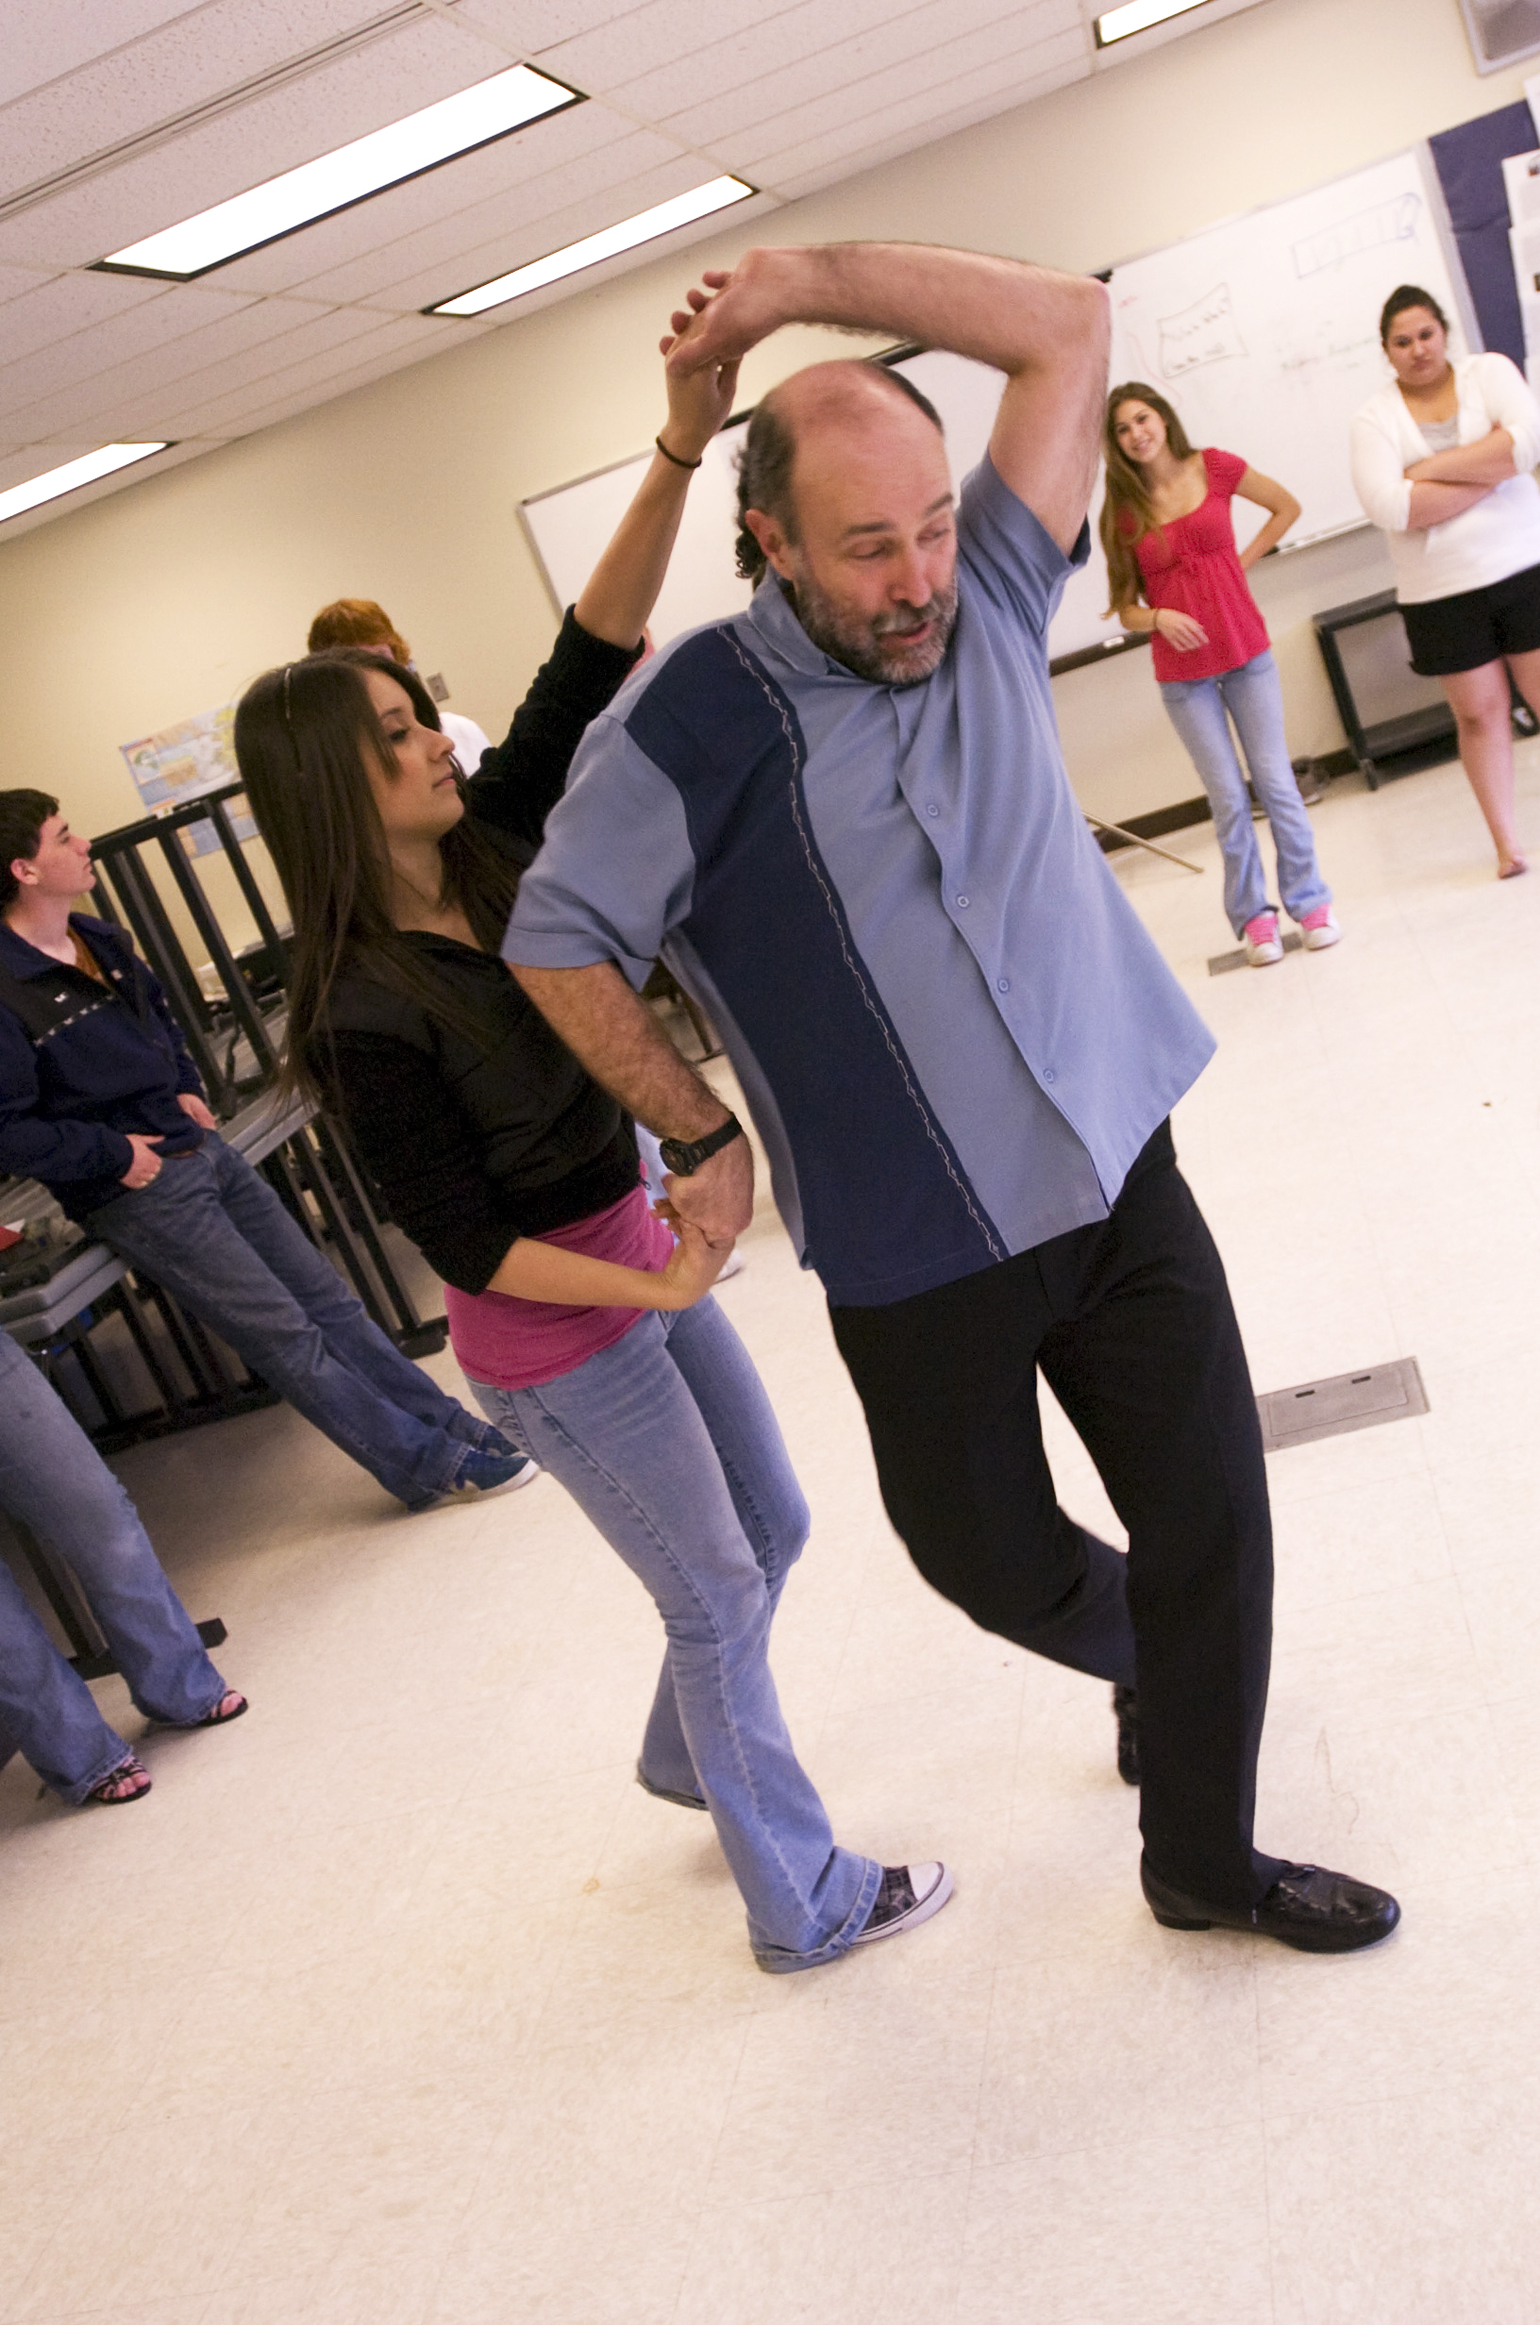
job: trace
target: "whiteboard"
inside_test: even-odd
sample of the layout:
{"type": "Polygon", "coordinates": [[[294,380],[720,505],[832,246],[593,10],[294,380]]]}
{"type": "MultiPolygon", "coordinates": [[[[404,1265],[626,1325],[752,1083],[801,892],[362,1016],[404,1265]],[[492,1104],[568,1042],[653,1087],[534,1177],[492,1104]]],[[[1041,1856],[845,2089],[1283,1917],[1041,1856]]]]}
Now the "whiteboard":
{"type": "Polygon", "coordinates": [[[1358,407],[1391,376],[1378,339],[1378,313],[1390,290],[1407,281],[1429,289],[1451,317],[1451,351],[1465,352],[1458,321],[1465,302],[1456,291],[1436,205],[1420,151],[1410,151],[1112,270],[1113,378],[1148,382],[1172,401],[1194,446],[1219,445],[1282,482],[1302,503],[1302,516],[1285,545],[1291,548],[1365,522],[1349,474],[1349,427],[1358,407]]]}
{"type": "MultiPolygon", "coordinates": [[[[1388,291],[1404,280],[1427,287],[1451,315],[1454,352],[1464,351],[1459,322],[1465,303],[1444,248],[1440,216],[1420,148],[1219,226],[1112,270],[1112,381],[1140,378],[1169,396],[1194,443],[1219,445],[1283,482],[1301,500],[1303,513],[1287,548],[1364,523],[1348,470],[1348,424],[1359,405],[1390,376],[1378,343],[1378,313],[1388,291]]],[[[734,574],[736,458],[747,416],[715,438],[691,490],[671,566],[650,627],[655,644],[743,609],[752,593],[734,574]]],[[[576,599],[646,470],[650,453],[522,503],[520,513],[558,610],[576,599]]],[[[955,485],[982,457],[1003,386],[1002,373],[948,352],[927,351],[897,364],[930,397],[943,419],[955,485]]],[[[1091,508],[1091,561],[1068,584],[1048,638],[1051,658],[1120,638],[1120,626],[1104,617],[1108,581],[1096,531],[1101,485],[1091,508]]]]}
{"type": "MultiPolygon", "coordinates": [[[[748,604],[752,589],[734,574],[737,460],[747,415],[714,438],[689,494],[676,548],[648,631],[658,647],[691,627],[730,616],[748,604]]],[[[520,513],[558,610],[575,601],[648,468],[650,452],[522,503],[520,513]]],[[[928,351],[900,360],[893,368],[902,371],[933,401],[943,422],[955,488],[983,456],[1004,385],[1004,373],[949,352],[928,351]]],[[[1096,542],[1094,508],[1092,563],[1071,581],[1049,636],[1050,655],[1064,653],[1122,632],[1100,616],[1107,597],[1105,567],[1096,542]]]]}

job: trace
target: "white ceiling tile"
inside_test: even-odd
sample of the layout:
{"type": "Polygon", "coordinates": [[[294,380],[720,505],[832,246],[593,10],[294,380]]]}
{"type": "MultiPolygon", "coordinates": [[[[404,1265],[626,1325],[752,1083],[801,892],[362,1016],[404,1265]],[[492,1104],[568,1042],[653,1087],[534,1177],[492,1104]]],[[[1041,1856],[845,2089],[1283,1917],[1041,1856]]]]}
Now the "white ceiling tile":
{"type": "Polygon", "coordinates": [[[33,276],[32,287],[8,302],[0,332],[0,381],[6,366],[52,343],[165,294],[165,286],[145,279],[83,274],[64,274],[47,281],[33,276]]]}
{"type": "MultiPolygon", "coordinates": [[[[823,139],[838,126],[839,107],[857,96],[869,100],[851,111],[845,129],[849,174],[870,166],[863,154],[913,131],[919,143],[931,141],[938,133],[932,125],[938,117],[949,118],[980,102],[998,112],[1086,75],[1086,58],[1071,52],[1072,36],[1059,35],[1060,57],[1044,60],[1040,46],[1029,52],[1026,71],[1012,68],[1009,60],[991,59],[937,88],[931,82],[901,94],[902,73],[882,76],[890,91],[887,104],[870,104],[867,91],[841,91],[823,107],[807,108],[807,125],[815,134],[791,143],[757,163],[767,183],[778,187],[800,177],[805,168],[816,167],[823,139]]],[[[797,118],[787,115],[780,126],[795,133],[797,118]]]]}
{"type": "Polygon", "coordinates": [[[387,318],[367,317],[374,328],[367,333],[353,334],[331,349],[308,356],[301,362],[280,365],[261,377],[249,376],[220,396],[201,401],[189,397],[170,418],[176,433],[224,434],[240,415],[313,387],[317,402],[327,381],[379,361],[383,369],[395,360],[406,361],[430,352],[450,335],[449,325],[416,315],[387,318]]]}
{"type": "Polygon", "coordinates": [[[458,258],[402,279],[376,295],[379,304],[417,308],[448,298],[666,200],[701,182],[702,165],[698,157],[677,154],[651,168],[630,176],[607,190],[594,190],[590,177],[585,192],[542,216],[521,220],[478,247],[464,249],[458,258]]]}
{"type": "Polygon", "coordinates": [[[248,359],[248,350],[264,350],[282,334],[323,318],[331,311],[318,303],[289,300],[238,305],[228,316],[186,331],[182,336],[65,387],[11,415],[11,425],[29,436],[99,420],[98,440],[132,439],[166,432],[160,425],[174,394],[187,401],[176,384],[218,363],[248,359]]]}
{"type": "Polygon", "coordinates": [[[534,58],[597,27],[622,20],[634,9],[635,0],[461,0],[456,19],[466,28],[480,31],[520,57],[534,58]]]}
{"type": "Polygon", "coordinates": [[[0,258],[83,265],[488,76],[486,46],[434,18],[331,62],[0,222],[0,258]]]}
{"type": "Polygon", "coordinates": [[[18,20],[26,0],[7,0],[0,53],[0,105],[55,78],[73,72],[90,61],[179,16],[195,12],[203,0],[112,0],[109,8],[100,0],[48,0],[47,7],[28,6],[24,38],[18,20]]]}
{"type": "MultiPolygon", "coordinates": [[[[768,137],[767,127],[799,113],[805,114],[805,135],[817,134],[821,109],[862,89],[871,91],[870,103],[877,107],[897,76],[905,94],[950,78],[976,62],[1017,54],[1039,43],[1074,37],[1083,44],[1083,32],[1065,35],[1057,0],[1042,0],[1002,15],[990,9],[992,20],[957,31],[958,14],[953,0],[928,0],[925,4],[736,88],[668,116],[665,126],[687,142],[719,150],[727,139],[746,139],[745,154],[772,152],[785,141],[778,133],[768,137]]],[[[1059,58],[1044,56],[1045,69],[1059,58]]]]}
{"type": "MultiPolygon", "coordinates": [[[[638,76],[610,89],[613,97],[648,120],[689,121],[704,107],[732,92],[743,92],[748,120],[797,100],[917,52],[935,52],[947,39],[973,31],[980,23],[1037,12],[1011,6],[1011,0],[920,0],[920,5],[894,5],[894,0],[843,0],[836,10],[825,0],[804,0],[772,17],[761,10],[757,22],[739,31],[724,28],[695,54],[651,58],[638,76]]],[[[1038,0],[1038,7],[1062,7],[1062,0],[1038,0]]]]}
{"type": "Polygon", "coordinates": [[[885,38],[862,37],[819,59],[819,86],[805,86],[796,73],[781,72],[669,121],[675,134],[720,153],[731,151],[752,167],[792,143],[902,100],[912,100],[941,112],[948,82],[983,65],[1010,65],[1015,78],[1052,70],[1085,51],[1083,33],[1054,33],[1039,41],[1033,21],[1041,9],[1025,9],[953,40],[934,40],[947,21],[950,0],[931,0],[885,38]],[[874,49],[882,50],[882,63],[872,68],[874,49]]]}
{"type": "Polygon", "coordinates": [[[170,383],[162,395],[141,398],[137,407],[144,414],[154,411],[180,434],[187,425],[187,414],[279,375],[287,378],[305,364],[328,365],[340,351],[371,339],[387,320],[375,312],[348,308],[333,309],[291,325],[286,301],[264,302],[260,311],[268,320],[270,329],[244,352],[228,355],[170,383]]]}
{"type": "Polygon", "coordinates": [[[42,287],[48,281],[57,279],[57,270],[0,266],[0,305],[42,287]]]}
{"type": "MultiPolygon", "coordinates": [[[[219,281],[237,287],[275,293],[321,285],[320,296],[342,298],[363,295],[357,288],[335,289],[337,280],[352,281],[355,264],[361,268],[360,280],[387,282],[408,269],[392,263],[387,253],[411,235],[491,203],[501,203],[505,214],[518,214],[512,192],[563,163],[580,163],[602,145],[631,136],[630,125],[597,107],[582,104],[381,194],[217,271],[219,281]]],[[[462,239],[479,242],[487,231],[484,223],[470,228],[462,239]]]]}
{"type": "Polygon", "coordinates": [[[1004,79],[993,69],[966,77],[975,94],[942,113],[914,119],[912,107],[900,107],[863,125],[872,137],[853,136],[848,127],[770,158],[763,167],[784,200],[794,201],[871,169],[1090,76],[1092,64],[1084,57],[1022,80],[1004,79]]]}
{"type": "MultiPolygon", "coordinates": [[[[382,342],[369,360],[319,381],[313,377],[290,389],[272,403],[264,402],[223,421],[218,433],[225,437],[243,436],[274,425],[412,365],[439,351],[433,340],[395,338],[387,349],[382,342]]],[[[485,328],[472,335],[486,336],[485,328]]]]}
{"type": "MultiPolygon", "coordinates": [[[[117,145],[241,85],[380,12],[376,0],[217,0],[11,104],[0,119],[9,185],[27,185],[50,176],[89,153],[117,145]]],[[[457,49],[466,44],[443,28],[457,49]]]]}
{"type": "Polygon", "coordinates": [[[576,159],[521,186],[513,197],[485,203],[372,252],[305,285],[307,295],[366,301],[378,306],[407,310],[429,305],[642,209],[701,179],[703,165],[692,158],[682,170],[682,182],[668,181],[665,193],[648,192],[656,172],[679,169],[678,147],[645,131],[619,136],[599,152],[576,159]],[[568,215],[581,203],[590,222],[568,232],[568,215]]]}
{"type": "Polygon", "coordinates": [[[42,347],[21,360],[0,366],[0,411],[16,410],[53,390],[92,375],[196,326],[197,322],[224,317],[235,303],[228,295],[191,285],[172,292],[161,285],[148,286],[160,295],[42,347]]]}
{"type": "MultiPolygon", "coordinates": [[[[680,60],[706,60],[733,36],[751,38],[757,33],[771,38],[780,25],[803,13],[799,8],[767,7],[766,0],[649,0],[610,23],[540,52],[541,67],[591,93],[613,92],[623,84],[635,83],[680,60]]],[[[847,21],[859,0],[843,0],[838,15],[823,2],[819,44],[855,27],[847,21]]],[[[796,35],[791,34],[757,70],[764,71],[797,51],[796,35]]],[[[866,0],[866,12],[872,5],[891,8],[892,0],[866,0]]],[[[652,117],[646,103],[636,107],[645,117],[652,117]]]]}

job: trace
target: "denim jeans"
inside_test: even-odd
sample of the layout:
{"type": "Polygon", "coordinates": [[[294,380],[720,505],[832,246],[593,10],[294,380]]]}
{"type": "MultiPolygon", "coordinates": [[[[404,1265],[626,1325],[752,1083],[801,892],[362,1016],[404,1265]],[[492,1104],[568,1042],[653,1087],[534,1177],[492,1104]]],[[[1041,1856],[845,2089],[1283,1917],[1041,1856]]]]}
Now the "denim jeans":
{"type": "Polygon", "coordinates": [[[826,1811],[793,1751],[768,1663],[770,1624],[789,1569],[807,1538],[808,1514],[764,1389],[734,1330],[709,1296],[688,1311],[647,1315],[624,1338],[556,1380],[512,1391],[471,1382],[488,1416],[558,1479],[653,1596],[669,1641],[638,1764],[654,1788],[703,1795],[747,1908],[751,1944],[762,1968],[792,1972],[839,1957],[863,1927],[880,1885],[880,1866],[834,1844],[826,1811]]]}
{"type": "Polygon", "coordinates": [[[313,1245],[271,1189],[237,1151],[210,1133],[195,1154],[167,1162],[149,1186],[119,1196],[90,1214],[88,1228],[167,1290],[210,1327],[295,1408],[409,1507],[424,1506],[455,1484],[472,1445],[484,1439],[486,1430],[449,1397],[376,1326],[325,1255],[313,1245]]]}
{"type": "MultiPolygon", "coordinates": [[[[128,1496],[37,1368],[9,1336],[0,1330],[0,1508],[17,1517],[67,1559],[115,1656],[138,1710],[150,1717],[180,1725],[195,1725],[227,1691],[158,1561],[128,1496]]],[[[50,1788],[77,1804],[129,1754],[130,1746],[104,1721],[88,1688],[50,1641],[8,1566],[0,1559],[0,1727],[50,1788]]]]}
{"type": "Polygon", "coordinates": [[[1269,649],[1236,668],[1205,679],[1162,683],[1160,690],[1172,723],[1192,759],[1210,803],[1225,869],[1224,909],[1237,936],[1252,918],[1269,908],[1266,880],[1253,826],[1251,806],[1231,732],[1231,720],[1240,739],[1255,792],[1272,828],[1283,904],[1296,921],[1332,899],[1316,861],[1312,830],[1290,762],[1284,728],[1281,692],[1274,656],[1269,649]]]}

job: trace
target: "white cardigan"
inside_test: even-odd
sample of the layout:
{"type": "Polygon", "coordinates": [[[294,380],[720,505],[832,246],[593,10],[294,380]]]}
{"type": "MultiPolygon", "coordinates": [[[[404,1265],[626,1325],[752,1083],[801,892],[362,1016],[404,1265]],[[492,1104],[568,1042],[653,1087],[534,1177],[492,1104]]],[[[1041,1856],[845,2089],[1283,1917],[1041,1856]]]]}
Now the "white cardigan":
{"type": "Polygon", "coordinates": [[[1512,433],[1517,474],[1460,515],[1419,531],[1407,530],[1412,490],[1404,470],[1428,456],[1428,446],[1393,379],[1356,413],[1351,430],[1351,468],[1354,487],[1368,517],[1387,532],[1400,603],[1423,603],[1490,584],[1540,562],[1540,488],[1531,472],[1540,461],[1540,408],[1517,367],[1501,353],[1471,355],[1455,363],[1460,446],[1477,442],[1498,425],[1512,433]]]}

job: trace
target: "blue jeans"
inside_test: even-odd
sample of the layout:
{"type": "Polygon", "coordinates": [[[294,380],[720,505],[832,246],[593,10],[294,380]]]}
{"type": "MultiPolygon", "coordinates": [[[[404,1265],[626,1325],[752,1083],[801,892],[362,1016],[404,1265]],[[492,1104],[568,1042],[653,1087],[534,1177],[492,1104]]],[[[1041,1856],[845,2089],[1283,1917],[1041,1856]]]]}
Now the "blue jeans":
{"type": "Polygon", "coordinates": [[[486,1428],[449,1397],[376,1326],[325,1255],[312,1244],[275,1194],[237,1151],[210,1133],[198,1151],[167,1163],[147,1187],[118,1196],[89,1215],[88,1229],[149,1275],[211,1328],[295,1408],[409,1507],[424,1506],[455,1484],[472,1446],[486,1439],[486,1428]]]}
{"type": "MultiPolygon", "coordinates": [[[[147,1716],[179,1725],[195,1725],[227,1691],[158,1561],[128,1496],[37,1368],[9,1336],[0,1330],[0,1505],[66,1558],[115,1656],[137,1708],[147,1716]]],[[[5,1562],[0,1561],[0,1726],[41,1778],[59,1794],[77,1804],[129,1755],[130,1747],[103,1719],[87,1686],[52,1644],[5,1562]]]]}
{"type": "Polygon", "coordinates": [[[1291,767],[1285,735],[1281,691],[1274,657],[1269,649],[1237,668],[1206,679],[1161,683],[1160,691],[1172,723],[1191,757],[1210,803],[1225,869],[1224,907],[1235,934],[1241,935],[1250,919],[1271,908],[1249,800],[1231,732],[1233,720],[1256,793],[1272,828],[1283,904],[1296,921],[1332,899],[1316,861],[1311,825],[1291,767]]]}
{"type": "Polygon", "coordinates": [[[747,1908],[751,1945],[763,1969],[799,1971],[840,1956],[863,1927],[878,1891],[881,1867],[834,1844],[824,1805],[795,1756],[767,1660],[770,1625],[784,1582],[807,1537],[808,1513],[762,1385],[736,1333],[709,1296],[688,1311],[646,1315],[624,1338],[553,1381],[511,1391],[471,1382],[488,1416],[557,1478],[651,1594],[663,1618],[668,1644],[638,1768],[656,1789],[703,1795],[747,1908]]]}

